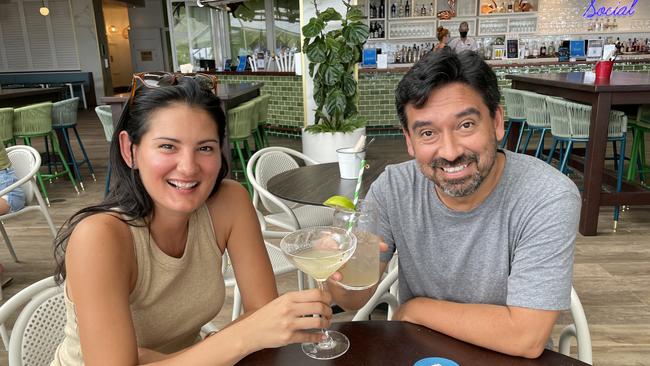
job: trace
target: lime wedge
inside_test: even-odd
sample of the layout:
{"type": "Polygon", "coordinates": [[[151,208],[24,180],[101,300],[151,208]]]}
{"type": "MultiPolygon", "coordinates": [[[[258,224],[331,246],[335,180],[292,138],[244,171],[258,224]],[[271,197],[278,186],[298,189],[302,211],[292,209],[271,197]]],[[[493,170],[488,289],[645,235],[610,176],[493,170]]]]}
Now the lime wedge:
{"type": "Polygon", "coordinates": [[[344,196],[336,195],[327,199],[323,204],[323,205],[334,208],[338,208],[346,210],[353,211],[355,210],[355,207],[352,201],[348,198],[344,196]]]}

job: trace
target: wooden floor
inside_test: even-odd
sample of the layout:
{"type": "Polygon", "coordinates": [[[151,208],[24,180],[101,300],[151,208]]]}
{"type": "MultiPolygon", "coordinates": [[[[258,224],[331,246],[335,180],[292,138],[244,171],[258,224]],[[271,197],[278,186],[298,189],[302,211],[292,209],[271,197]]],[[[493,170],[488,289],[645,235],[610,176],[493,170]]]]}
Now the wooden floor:
{"type": "MultiPolygon", "coordinates": [[[[595,365],[650,365],[650,207],[636,206],[623,213],[617,232],[612,232],[612,208],[605,208],[601,211],[598,237],[577,237],[574,277],[574,286],[584,306],[591,332],[595,365]]],[[[6,275],[14,277],[12,284],[3,290],[5,300],[26,286],[53,273],[52,238],[43,218],[37,213],[32,213],[5,223],[20,262],[15,264],[4,245],[0,244],[0,262],[6,266],[6,275]]],[[[86,167],[82,168],[86,189],[78,196],[69,181],[61,179],[48,186],[52,204],[50,210],[56,225],[60,226],[73,213],[80,208],[100,200],[103,192],[106,168],[107,146],[100,123],[92,110],[80,112],[79,129],[96,172],[97,181],[93,182],[86,167]]],[[[402,138],[382,138],[374,142],[368,154],[368,158],[378,158],[386,155],[407,157],[402,138]]],[[[286,292],[297,288],[296,275],[288,274],[278,279],[279,292],[286,292]]],[[[214,323],[224,325],[230,317],[232,290],[228,290],[226,304],[214,323]]],[[[272,145],[281,145],[300,149],[300,140],[284,138],[271,138],[272,145]]],[[[556,341],[560,330],[570,321],[570,316],[563,314],[554,332],[556,341]]],[[[6,352],[0,352],[0,365],[7,365],[6,352]]],[[[337,315],[337,319],[350,319],[350,314],[337,315]]]]}

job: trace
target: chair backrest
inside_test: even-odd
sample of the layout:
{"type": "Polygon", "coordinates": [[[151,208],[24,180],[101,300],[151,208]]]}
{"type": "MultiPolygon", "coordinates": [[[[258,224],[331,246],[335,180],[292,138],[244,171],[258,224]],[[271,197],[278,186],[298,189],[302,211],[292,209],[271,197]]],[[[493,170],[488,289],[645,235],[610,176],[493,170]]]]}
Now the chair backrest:
{"type": "Polygon", "coordinates": [[[526,117],[523,98],[523,95],[520,90],[513,89],[509,88],[504,88],[502,91],[505,101],[506,110],[506,114],[507,118],[521,119],[525,119],[526,117]]]}
{"type": "MultiPolygon", "coordinates": [[[[576,138],[589,138],[589,130],[591,118],[592,106],[552,97],[546,97],[547,105],[551,122],[552,134],[556,136],[576,138]]],[[[619,137],[626,133],[627,127],[627,117],[624,112],[612,110],[609,116],[608,137],[612,138],[619,137]]]]}
{"type": "Polygon", "coordinates": [[[37,189],[34,178],[40,167],[41,163],[41,157],[37,150],[29,146],[21,145],[16,145],[7,148],[7,153],[10,160],[16,176],[19,181],[24,178],[25,182],[22,186],[23,191],[25,195],[25,203],[28,204],[34,199],[34,190],[37,189]]]}
{"type": "Polygon", "coordinates": [[[22,309],[13,325],[7,347],[9,355],[9,366],[15,366],[29,365],[42,366],[51,365],[56,349],[64,337],[64,328],[66,320],[66,313],[62,287],[56,285],[52,276],[27,287],[12,297],[0,307],[0,324],[5,325],[8,319],[22,307],[22,309]]]}
{"type": "Polygon", "coordinates": [[[258,123],[263,122],[267,122],[268,118],[268,114],[269,102],[271,98],[271,94],[264,94],[255,99],[258,99],[258,123]]]}
{"type": "Polygon", "coordinates": [[[228,119],[227,123],[229,136],[231,140],[236,139],[241,139],[246,138],[251,135],[251,120],[256,120],[256,115],[255,102],[249,101],[229,110],[228,111],[228,119]]]}
{"type": "Polygon", "coordinates": [[[13,108],[0,108],[0,141],[5,142],[13,139],[13,126],[14,112],[13,108]]]}
{"type": "Polygon", "coordinates": [[[52,108],[52,126],[55,127],[73,125],[77,124],[77,114],[79,101],[79,97],[73,97],[65,100],[53,103],[52,108]]]}
{"type": "Polygon", "coordinates": [[[14,135],[20,136],[43,135],[49,133],[52,129],[52,102],[44,102],[14,109],[14,118],[13,127],[14,135]]]}
{"type": "Polygon", "coordinates": [[[526,120],[527,124],[534,127],[545,128],[550,128],[551,126],[546,104],[546,96],[541,94],[527,91],[520,91],[523,98],[526,120]]]}
{"type": "Polygon", "coordinates": [[[648,124],[650,124],[650,104],[646,104],[639,106],[639,107],[637,115],[637,121],[642,122],[648,124]]]}
{"type": "Polygon", "coordinates": [[[104,130],[105,136],[107,142],[111,142],[114,131],[111,108],[110,106],[102,105],[96,107],[95,110],[96,113],[99,118],[104,130]]]}

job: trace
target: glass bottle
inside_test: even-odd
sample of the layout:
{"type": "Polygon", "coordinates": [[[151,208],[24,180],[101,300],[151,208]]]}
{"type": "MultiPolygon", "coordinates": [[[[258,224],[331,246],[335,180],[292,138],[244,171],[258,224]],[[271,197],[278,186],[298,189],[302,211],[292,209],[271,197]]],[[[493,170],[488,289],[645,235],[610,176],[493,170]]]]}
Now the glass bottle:
{"type": "Polygon", "coordinates": [[[426,8],[424,4],[423,3],[420,11],[420,15],[422,16],[426,16],[427,15],[426,12],[426,8]]]}
{"type": "Polygon", "coordinates": [[[379,18],[385,18],[385,13],[384,0],[382,0],[380,1],[379,14],[379,18]]]}
{"type": "Polygon", "coordinates": [[[433,4],[431,1],[429,8],[429,16],[435,16],[433,8],[433,4]]]}
{"type": "Polygon", "coordinates": [[[404,7],[402,1],[403,0],[399,0],[399,4],[398,17],[404,17],[404,7]]]}
{"type": "Polygon", "coordinates": [[[540,48],[540,57],[545,57],[547,53],[546,44],[547,43],[543,42],[541,47],[540,48]]]}
{"type": "Polygon", "coordinates": [[[391,18],[395,18],[397,13],[397,7],[395,1],[396,0],[393,0],[393,2],[391,6],[391,18]]]}
{"type": "Polygon", "coordinates": [[[409,6],[410,1],[408,0],[406,0],[405,11],[405,17],[409,17],[411,16],[410,13],[410,4],[409,6]]]}
{"type": "Polygon", "coordinates": [[[552,57],[555,56],[555,48],[554,43],[555,42],[551,41],[547,49],[547,55],[552,57]]]}

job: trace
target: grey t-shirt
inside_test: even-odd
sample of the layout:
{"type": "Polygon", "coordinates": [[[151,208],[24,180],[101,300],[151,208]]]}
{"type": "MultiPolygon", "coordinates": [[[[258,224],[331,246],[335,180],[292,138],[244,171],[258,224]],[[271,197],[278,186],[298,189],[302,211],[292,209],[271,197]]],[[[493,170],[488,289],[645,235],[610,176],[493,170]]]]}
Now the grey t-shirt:
{"type": "Polygon", "coordinates": [[[375,201],[379,208],[379,232],[389,246],[389,251],[382,254],[382,261],[388,261],[396,249],[399,253],[399,298],[402,303],[414,297],[425,297],[461,303],[477,303],[505,305],[548,310],[561,310],[570,308],[574,244],[580,213],[581,198],[577,188],[571,180],[549,165],[538,159],[528,156],[505,151],[506,163],[498,185],[483,203],[469,212],[452,211],[438,199],[434,183],[422,175],[415,161],[389,166],[372,185],[365,199],[375,201]]]}

